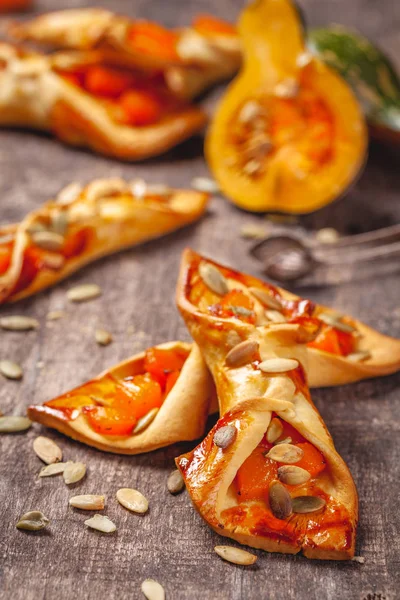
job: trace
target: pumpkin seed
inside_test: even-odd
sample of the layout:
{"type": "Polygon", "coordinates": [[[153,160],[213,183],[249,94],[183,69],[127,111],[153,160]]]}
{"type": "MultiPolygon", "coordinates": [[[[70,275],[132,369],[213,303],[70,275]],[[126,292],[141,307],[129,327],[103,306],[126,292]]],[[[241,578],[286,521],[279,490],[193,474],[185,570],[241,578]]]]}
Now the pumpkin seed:
{"type": "Polygon", "coordinates": [[[75,287],[68,290],[67,295],[68,300],[75,302],[83,302],[91,300],[101,295],[101,289],[98,285],[94,284],[84,284],[75,287]]]}
{"type": "Polygon", "coordinates": [[[152,196],[167,196],[171,195],[172,191],[171,188],[164,184],[148,184],[147,187],[147,195],[152,196]]]}
{"type": "Polygon", "coordinates": [[[274,443],[282,434],[283,430],[283,426],[281,420],[277,418],[273,418],[270,423],[268,427],[266,436],[269,443],[274,443]]]}
{"type": "Polygon", "coordinates": [[[41,511],[29,511],[21,516],[16,526],[19,529],[31,531],[37,531],[42,529],[48,525],[49,521],[41,511]]]}
{"type": "Polygon", "coordinates": [[[179,470],[177,469],[172,471],[169,476],[167,482],[167,488],[170,493],[174,495],[178,494],[184,489],[185,485],[183,478],[179,470]]]}
{"type": "Polygon", "coordinates": [[[242,107],[239,113],[238,118],[239,122],[244,123],[248,123],[257,117],[262,113],[261,105],[257,102],[253,100],[248,100],[242,107]]]}
{"type": "Polygon", "coordinates": [[[49,438],[42,436],[38,436],[33,443],[33,447],[34,451],[39,458],[44,462],[48,464],[59,462],[62,460],[62,452],[55,442],[49,438]]]}
{"type": "Polygon", "coordinates": [[[295,465],[286,465],[278,468],[278,476],[279,480],[288,485],[300,485],[307,482],[311,477],[310,473],[306,470],[302,468],[295,465]]]}
{"type": "Polygon", "coordinates": [[[364,564],[365,562],[365,558],[360,556],[354,556],[351,560],[360,564],[364,564]]]}
{"type": "Polygon", "coordinates": [[[136,425],[134,429],[133,430],[133,434],[137,434],[143,431],[144,430],[152,423],[156,416],[159,410],[158,408],[152,408],[148,413],[138,420],[136,425]]]}
{"type": "Polygon", "coordinates": [[[149,503],[145,496],[138,491],[134,489],[126,488],[122,488],[117,491],[116,496],[119,503],[126,508],[131,511],[136,513],[143,514],[147,512],[149,507],[149,503]]]}
{"type": "Polygon", "coordinates": [[[82,185],[77,182],[72,182],[60,191],[56,198],[56,202],[62,205],[67,205],[72,203],[78,198],[82,191],[82,185]]]}
{"type": "Polygon", "coordinates": [[[32,236],[32,235],[37,233],[40,232],[47,231],[47,225],[39,220],[34,220],[36,221],[31,222],[27,228],[26,230],[28,234],[32,236]]]}
{"type": "Polygon", "coordinates": [[[64,266],[65,262],[65,258],[60,254],[52,254],[48,253],[43,256],[43,263],[46,268],[54,270],[58,270],[64,266]]]}
{"type": "Polygon", "coordinates": [[[333,315],[326,313],[321,313],[317,315],[317,318],[326,324],[340,331],[347,333],[352,333],[356,331],[356,328],[349,324],[341,321],[341,317],[333,315]]]}
{"type": "Polygon", "coordinates": [[[107,331],[103,329],[97,329],[95,332],[95,339],[98,345],[106,346],[109,345],[112,341],[113,339],[111,334],[107,331]]]}
{"type": "Polygon", "coordinates": [[[227,425],[220,428],[215,432],[213,439],[215,445],[222,449],[226,449],[233,443],[236,438],[237,434],[237,430],[235,426],[231,425],[227,425]]]}
{"type": "Polygon", "coordinates": [[[39,328],[39,322],[33,318],[20,315],[12,315],[0,318],[0,327],[3,329],[13,331],[26,331],[39,328]]]}
{"type": "Polygon", "coordinates": [[[141,590],[145,597],[149,600],[165,600],[165,592],[163,587],[156,581],[151,579],[147,579],[142,582],[141,586],[141,590]]]}
{"type": "Polygon", "coordinates": [[[209,263],[202,262],[199,267],[199,273],[201,278],[206,285],[209,289],[217,294],[222,296],[228,293],[229,289],[225,278],[217,268],[209,263]]]}
{"type": "Polygon", "coordinates": [[[103,533],[113,533],[116,529],[116,525],[106,516],[97,514],[92,517],[84,522],[88,527],[94,529],[103,533]]]}
{"type": "Polygon", "coordinates": [[[276,310],[266,310],[265,313],[266,318],[274,323],[282,323],[286,322],[286,317],[280,312],[276,310]]]}
{"type": "Polygon", "coordinates": [[[272,460],[278,462],[292,464],[296,463],[300,461],[304,454],[303,450],[300,447],[285,443],[276,445],[268,452],[266,456],[272,460]]]}
{"type": "Polygon", "coordinates": [[[64,236],[68,226],[68,219],[66,211],[56,210],[51,215],[51,227],[52,231],[62,236],[64,236]]]}
{"type": "Polygon", "coordinates": [[[372,355],[369,351],[356,351],[358,352],[351,353],[345,357],[346,359],[351,361],[354,362],[361,362],[370,359],[372,355]]]}
{"type": "Polygon", "coordinates": [[[32,423],[27,417],[17,416],[0,416],[0,433],[15,433],[27,430],[31,427],[32,423]]]}
{"type": "Polygon", "coordinates": [[[127,183],[121,178],[116,177],[114,178],[104,178],[93,180],[86,188],[86,197],[89,202],[96,202],[100,199],[125,193],[128,189],[127,183]]]}
{"type": "Polygon", "coordinates": [[[76,483],[80,481],[85,476],[86,472],[86,464],[79,462],[69,462],[66,467],[63,474],[64,482],[68,485],[76,483]]]}
{"type": "Polygon", "coordinates": [[[80,495],[69,498],[69,505],[75,508],[83,510],[103,510],[105,506],[105,497],[101,495],[80,495]]]}
{"type": "Polygon", "coordinates": [[[229,307],[236,317],[249,317],[253,315],[253,311],[244,307],[231,305],[233,306],[229,306],[229,307]]]}
{"type": "Polygon", "coordinates": [[[274,311],[279,311],[282,309],[282,305],[279,299],[275,296],[262,289],[254,287],[250,287],[249,290],[251,294],[265,306],[274,311]]]}
{"type": "Polygon", "coordinates": [[[245,566],[250,565],[255,563],[257,559],[257,556],[246,551],[242,549],[231,546],[215,546],[214,550],[220,557],[229,562],[236,564],[245,566]]]}
{"type": "Polygon", "coordinates": [[[50,321],[56,320],[60,319],[65,316],[66,313],[63,311],[60,310],[56,311],[51,311],[47,314],[46,319],[50,321]]]}
{"type": "Polygon", "coordinates": [[[196,190],[201,192],[213,194],[217,194],[220,190],[218,184],[212,179],[204,177],[194,177],[191,182],[191,187],[196,190]]]}
{"type": "Polygon", "coordinates": [[[130,190],[133,196],[137,199],[142,199],[146,196],[147,190],[147,186],[146,182],[142,179],[135,179],[130,182],[130,190]]]}
{"type": "Polygon", "coordinates": [[[64,244],[64,237],[58,233],[51,231],[39,231],[32,234],[32,240],[35,245],[42,249],[54,252],[60,251],[64,244]]]}
{"type": "Polygon", "coordinates": [[[299,365],[298,361],[294,359],[280,358],[278,357],[265,360],[259,364],[259,369],[266,373],[282,373],[296,369],[299,365]]]}
{"type": "Polygon", "coordinates": [[[238,345],[241,341],[241,339],[237,332],[233,330],[232,330],[227,333],[226,340],[227,346],[232,349],[234,347],[238,345]]]}
{"type": "Polygon", "coordinates": [[[229,351],[225,359],[225,362],[228,367],[235,368],[242,366],[250,362],[259,350],[259,346],[258,342],[250,340],[245,340],[247,341],[241,342],[229,351]]]}
{"type": "Polygon", "coordinates": [[[294,513],[300,514],[304,514],[317,511],[321,509],[326,505],[326,501],[322,498],[314,496],[299,496],[292,499],[292,508],[294,513]]]}
{"type": "Polygon", "coordinates": [[[292,438],[289,436],[282,439],[283,440],[276,441],[276,445],[284,443],[291,444],[292,442],[292,438]]]}
{"type": "Polygon", "coordinates": [[[39,477],[45,477],[57,475],[63,473],[69,462],[63,463],[65,462],[59,462],[57,463],[52,463],[42,468],[39,474],[39,477]]]}
{"type": "Polygon", "coordinates": [[[271,482],[269,489],[269,502],[271,510],[274,516],[280,520],[284,520],[288,518],[292,512],[292,504],[290,495],[286,488],[278,481],[271,482]]]}
{"type": "Polygon", "coordinates": [[[23,375],[23,371],[21,367],[17,363],[7,360],[2,360],[0,363],[0,372],[3,376],[7,378],[7,379],[18,380],[22,379],[23,375]]]}
{"type": "Polygon", "coordinates": [[[337,230],[333,228],[329,227],[325,228],[323,228],[316,232],[316,240],[322,244],[330,244],[334,243],[338,240],[340,236],[337,230]]]}
{"type": "Polygon", "coordinates": [[[266,228],[255,224],[248,223],[243,225],[240,229],[240,234],[242,238],[249,239],[254,239],[259,240],[268,238],[268,232],[266,228]]]}
{"type": "Polygon", "coordinates": [[[287,78],[275,86],[274,91],[275,96],[287,99],[294,98],[298,95],[300,87],[298,81],[293,78],[287,78]]]}

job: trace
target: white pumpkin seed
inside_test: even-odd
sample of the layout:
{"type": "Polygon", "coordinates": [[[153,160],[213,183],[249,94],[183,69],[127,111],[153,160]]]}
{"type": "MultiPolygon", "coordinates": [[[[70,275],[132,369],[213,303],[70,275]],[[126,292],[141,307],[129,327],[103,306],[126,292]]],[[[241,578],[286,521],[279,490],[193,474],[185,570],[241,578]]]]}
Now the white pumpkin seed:
{"type": "Polygon", "coordinates": [[[360,556],[354,556],[351,560],[360,564],[364,564],[365,562],[365,558],[360,556]]]}
{"type": "Polygon", "coordinates": [[[64,317],[66,313],[65,312],[61,310],[56,310],[58,311],[51,311],[47,314],[46,319],[50,321],[56,320],[60,319],[64,317]]]}
{"type": "Polygon", "coordinates": [[[252,287],[248,289],[252,295],[265,306],[273,311],[280,311],[282,308],[282,304],[280,300],[275,296],[260,288],[252,287]]]}
{"type": "Polygon", "coordinates": [[[262,226],[255,224],[249,223],[243,225],[240,229],[240,234],[242,238],[249,239],[253,239],[257,240],[266,239],[268,236],[268,232],[266,228],[262,226]]]}
{"type": "Polygon", "coordinates": [[[5,330],[16,331],[26,331],[39,328],[39,321],[33,318],[20,315],[12,315],[10,316],[2,317],[0,320],[0,327],[5,330]]]}
{"type": "Polygon", "coordinates": [[[32,423],[27,417],[17,416],[0,416],[0,433],[15,433],[27,430],[31,427],[32,423]]]}
{"type": "Polygon", "coordinates": [[[37,531],[42,529],[49,524],[49,519],[40,511],[29,511],[21,516],[16,526],[19,529],[31,531],[37,531]]]}
{"type": "Polygon", "coordinates": [[[58,270],[63,267],[65,263],[65,258],[60,254],[48,253],[43,255],[43,263],[46,268],[54,270],[58,270]]]}
{"type": "Polygon", "coordinates": [[[276,441],[276,443],[274,444],[278,445],[284,443],[290,444],[292,443],[292,439],[289,435],[288,437],[286,437],[281,440],[276,441]]]}
{"type": "Polygon", "coordinates": [[[81,462],[69,462],[66,467],[63,474],[64,482],[68,485],[76,483],[80,481],[85,476],[86,472],[86,465],[81,462]]]}
{"type": "Polygon", "coordinates": [[[111,343],[113,339],[111,333],[103,329],[96,329],[95,334],[95,339],[97,343],[98,344],[102,346],[106,346],[110,344],[111,343]]]}
{"type": "Polygon", "coordinates": [[[283,463],[292,464],[299,462],[304,455],[304,451],[300,447],[285,443],[276,445],[268,452],[266,456],[272,460],[283,463]]]}
{"type": "Polygon", "coordinates": [[[92,517],[84,522],[88,527],[94,529],[103,533],[113,533],[116,529],[116,525],[106,516],[97,514],[92,517]]]}
{"type": "Polygon", "coordinates": [[[213,440],[216,446],[222,449],[226,449],[235,441],[237,434],[237,430],[235,426],[231,425],[227,425],[220,428],[216,431],[214,435],[213,440]]]}
{"type": "Polygon", "coordinates": [[[56,202],[62,205],[67,205],[72,203],[78,198],[82,191],[82,185],[77,182],[72,182],[60,191],[56,198],[56,202]]]}
{"type": "Polygon", "coordinates": [[[300,485],[309,481],[311,477],[310,473],[306,470],[302,468],[295,465],[286,465],[278,468],[278,476],[279,480],[288,485],[300,485]]]}
{"type": "Polygon", "coordinates": [[[370,359],[372,355],[369,351],[356,351],[358,352],[351,353],[345,357],[346,359],[351,361],[354,362],[361,362],[370,359]]]}
{"type": "Polygon", "coordinates": [[[147,579],[142,582],[141,586],[141,590],[147,600],[165,600],[165,592],[163,587],[156,581],[152,579],[147,579]]]}
{"type": "Polygon", "coordinates": [[[214,550],[220,557],[229,562],[239,565],[245,566],[254,564],[257,560],[257,556],[239,548],[231,546],[215,546],[214,550]]]}
{"type": "Polygon", "coordinates": [[[253,311],[244,307],[231,305],[229,307],[236,317],[240,318],[243,317],[249,317],[253,315],[253,311]]]}
{"type": "Polygon", "coordinates": [[[64,244],[64,237],[56,232],[50,231],[39,231],[32,234],[32,240],[35,245],[42,249],[54,252],[61,250],[64,244]]]}
{"type": "Polygon", "coordinates": [[[273,514],[277,519],[284,520],[290,516],[292,512],[292,504],[290,495],[286,488],[279,481],[275,481],[270,484],[269,490],[269,503],[271,510],[273,514]]]}
{"type": "Polygon", "coordinates": [[[268,442],[270,443],[274,443],[282,434],[283,430],[283,426],[281,420],[275,417],[271,421],[268,427],[266,437],[268,442]]]}
{"type": "Polygon", "coordinates": [[[67,295],[68,300],[72,302],[83,302],[91,300],[101,295],[101,289],[98,285],[94,284],[84,284],[72,288],[68,290],[67,295]]]}
{"type": "Polygon", "coordinates": [[[298,361],[294,359],[280,358],[277,357],[265,360],[259,364],[259,369],[266,373],[282,373],[296,369],[299,365],[298,361]]]}
{"type": "Polygon", "coordinates": [[[104,178],[93,180],[86,188],[86,197],[89,202],[96,202],[101,199],[104,198],[121,194],[128,191],[128,184],[121,178],[116,177],[114,178],[104,178]]]}
{"type": "Polygon", "coordinates": [[[276,310],[266,310],[265,313],[266,318],[270,321],[274,323],[285,323],[286,321],[286,317],[280,312],[276,310]]]}
{"type": "Polygon", "coordinates": [[[317,511],[321,509],[326,505],[326,501],[322,498],[314,496],[299,496],[292,499],[292,508],[294,513],[300,514],[304,514],[313,512],[317,511]]]}
{"type": "Polygon", "coordinates": [[[50,464],[62,461],[62,452],[58,445],[54,441],[49,438],[42,436],[38,436],[33,443],[33,448],[36,454],[41,460],[47,464],[50,464]]]}
{"type": "Polygon", "coordinates": [[[181,492],[185,487],[185,483],[181,474],[177,468],[176,470],[172,471],[169,476],[167,482],[167,489],[171,494],[175,495],[181,492]]]}
{"type": "Polygon", "coordinates": [[[51,214],[51,225],[52,231],[62,236],[64,236],[68,226],[68,220],[67,213],[58,209],[51,214]]]}
{"type": "Polygon", "coordinates": [[[209,263],[202,262],[199,267],[199,273],[201,278],[205,284],[209,289],[217,294],[222,296],[228,293],[229,290],[226,279],[216,267],[209,263]]]}
{"type": "Polygon", "coordinates": [[[220,190],[218,184],[212,179],[204,177],[194,177],[191,182],[191,187],[196,190],[201,192],[213,194],[217,194],[220,190]]]}
{"type": "Polygon", "coordinates": [[[250,340],[245,341],[240,343],[230,350],[225,358],[225,362],[228,367],[232,368],[236,368],[244,365],[250,362],[254,357],[259,350],[259,346],[258,342],[250,340]]]}
{"type": "Polygon", "coordinates": [[[136,425],[134,429],[133,430],[133,434],[137,434],[143,431],[152,423],[160,409],[156,408],[152,408],[148,413],[138,420],[136,425]]]}
{"type": "Polygon", "coordinates": [[[352,333],[356,331],[356,328],[351,325],[347,323],[342,322],[340,316],[336,316],[328,313],[321,313],[317,315],[317,318],[326,324],[340,331],[347,333],[352,333]]]}
{"type": "Polygon", "coordinates": [[[7,360],[2,360],[0,363],[0,372],[3,376],[7,378],[7,379],[18,380],[22,379],[23,375],[23,371],[21,367],[17,363],[7,360]]]}
{"type": "Polygon", "coordinates": [[[142,514],[146,513],[149,507],[149,503],[145,496],[138,491],[133,489],[127,488],[122,488],[117,491],[116,496],[119,503],[126,508],[131,511],[137,513],[142,514]]]}
{"type": "Polygon", "coordinates": [[[334,243],[338,240],[340,236],[337,230],[333,228],[329,227],[325,228],[323,228],[316,232],[316,240],[322,244],[330,244],[334,243]]]}
{"type": "Polygon", "coordinates": [[[66,463],[62,462],[57,462],[59,463],[52,463],[42,468],[39,474],[39,477],[47,477],[57,475],[63,473],[66,467],[69,463],[67,461],[66,463]]]}
{"type": "Polygon", "coordinates": [[[102,495],[80,495],[69,498],[69,505],[76,508],[83,510],[103,510],[105,506],[105,497],[102,495]]]}

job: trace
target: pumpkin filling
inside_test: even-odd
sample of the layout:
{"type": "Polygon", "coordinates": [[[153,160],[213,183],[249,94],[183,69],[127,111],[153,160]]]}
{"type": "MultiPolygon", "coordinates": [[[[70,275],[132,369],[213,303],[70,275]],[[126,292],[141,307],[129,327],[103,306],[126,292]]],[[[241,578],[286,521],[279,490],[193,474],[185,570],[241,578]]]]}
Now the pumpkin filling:
{"type": "Polygon", "coordinates": [[[142,431],[149,425],[177,381],[183,366],[188,356],[188,352],[181,349],[169,349],[151,348],[146,350],[144,360],[124,366],[121,370],[109,373],[100,379],[91,381],[60,397],[45,403],[44,407],[57,412],[58,417],[68,421],[75,420],[78,416],[83,415],[90,427],[98,434],[109,436],[128,436],[142,431]]]}

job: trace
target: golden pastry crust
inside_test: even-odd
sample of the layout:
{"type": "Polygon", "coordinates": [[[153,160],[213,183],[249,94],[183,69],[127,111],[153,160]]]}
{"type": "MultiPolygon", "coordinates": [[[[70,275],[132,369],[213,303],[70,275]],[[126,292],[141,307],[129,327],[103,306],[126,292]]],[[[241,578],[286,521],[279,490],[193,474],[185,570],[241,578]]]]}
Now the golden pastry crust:
{"type": "Polygon", "coordinates": [[[208,195],[197,191],[169,189],[165,186],[146,185],[142,180],[128,182],[118,178],[94,180],[83,188],[77,183],[71,184],[61,191],[57,197],[26,216],[19,224],[0,228],[0,242],[6,248],[10,246],[10,261],[7,269],[0,277],[0,303],[12,302],[31,295],[56,283],[90,262],[120,250],[163,235],[186,225],[200,218],[207,206],[208,195]],[[47,244],[59,241],[61,246],[50,251],[43,249],[43,242],[40,238],[43,231],[51,234],[47,244]],[[33,275],[28,272],[33,260],[36,270],[33,275]]]}
{"type": "Polygon", "coordinates": [[[336,451],[331,438],[322,419],[311,400],[301,365],[306,366],[308,353],[305,344],[298,344],[302,325],[288,323],[255,325],[236,318],[225,318],[209,315],[190,302],[190,281],[199,265],[199,255],[186,252],[177,289],[178,306],[192,336],[198,345],[213,376],[219,401],[221,418],[205,440],[193,451],[177,459],[177,464],[183,475],[194,505],[206,521],[219,533],[245,544],[270,551],[296,553],[301,550],[310,558],[345,560],[353,556],[358,509],[357,495],[353,480],[345,464],[336,451]],[[261,442],[269,426],[273,413],[291,425],[309,442],[322,453],[327,465],[325,470],[314,482],[316,494],[325,494],[326,506],[321,513],[304,516],[292,516],[287,520],[276,519],[261,501],[241,502],[233,489],[233,482],[239,469],[261,442]],[[257,358],[240,366],[227,366],[226,356],[237,343],[250,340],[257,345],[259,354],[257,358]],[[295,360],[300,365],[293,371],[269,374],[258,368],[259,362],[276,357],[295,360]],[[227,424],[236,428],[236,438],[226,449],[220,449],[213,441],[214,433],[227,424]],[[188,266],[192,270],[189,279],[188,266]]]}
{"type": "Polygon", "coordinates": [[[46,56],[25,51],[8,44],[0,44],[0,125],[4,126],[27,127],[50,132],[66,143],[75,146],[86,147],[102,154],[128,161],[135,161],[158,155],[170,149],[202,129],[206,122],[206,115],[199,107],[188,105],[184,105],[175,111],[167,114],[154,124],[139,127],[121,123],[114,119],[105,105],[92,95],[63,78],[57,71],[101,63],[101,56],[97,53],[62,53],[46,56]]]}
{"type": "Polygon", "coordinates": [[[217,82],[232,77],[237,71],[241,63],[241,53],[239,37],[233,33],[225,34],[221,31],[211,31],[207,33],[188,27],[173,32],[176,36],[176,57],[171,57],[148,53],[137,50],[129,40],[129,29],[136,23],[141,22],[98,8],[87,8],[52,12],[21,23],[14,23],[8,32],[19,40],[28,40],[51,45],[55,47],[83,50],[95,50],[101,54],[102,59],[111,64],[138,67],[144,69],[163,70],[169,90],[181,98],[192,98],[217,82]]]}
{"type": "MultiPolygon", "coordinates": [[[[197,439],[203,434],[213,388],[211,378],[197,346],[178,341],[157,345],[158,349],[176,349],[189,353],[178,379],[164,401],[155,418],[143,432],[123,437],[102,435],[91,428],[84,415],[80,414],[72,420],[67,420],[62,411],[45,406],[33,405],[28,408],[29,418],[46,426],[53,428],[74,439],[103,451],[131,455],[151,451],[178,442],[197,439]]],[[[94,385],[110,374],[118,379],[136,372],[140,373],[143,367],[144,351],[103,372],[93,380],[94,385]]]]}

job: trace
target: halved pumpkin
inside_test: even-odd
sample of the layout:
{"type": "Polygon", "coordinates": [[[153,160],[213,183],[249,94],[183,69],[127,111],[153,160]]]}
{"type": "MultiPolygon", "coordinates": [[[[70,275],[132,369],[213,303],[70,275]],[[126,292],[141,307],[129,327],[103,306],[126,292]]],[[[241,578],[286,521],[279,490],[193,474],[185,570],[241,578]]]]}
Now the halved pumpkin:
{"type": "Polygon", "coordinates": [[[308,213],[325,205],[342,195],[359,173],[365,162],[368,138],[365,121],[357,100],[344,80],[326,65],[306,51],[301,22],[296,8],[290,0],[256,0],[244,10],[238,24],[244,51],[244,66],[220,103],[207,137],[206,153],[209,164],[222,190],[235,204],[252,211],[276,211],[292,213],[308,213]]]}

